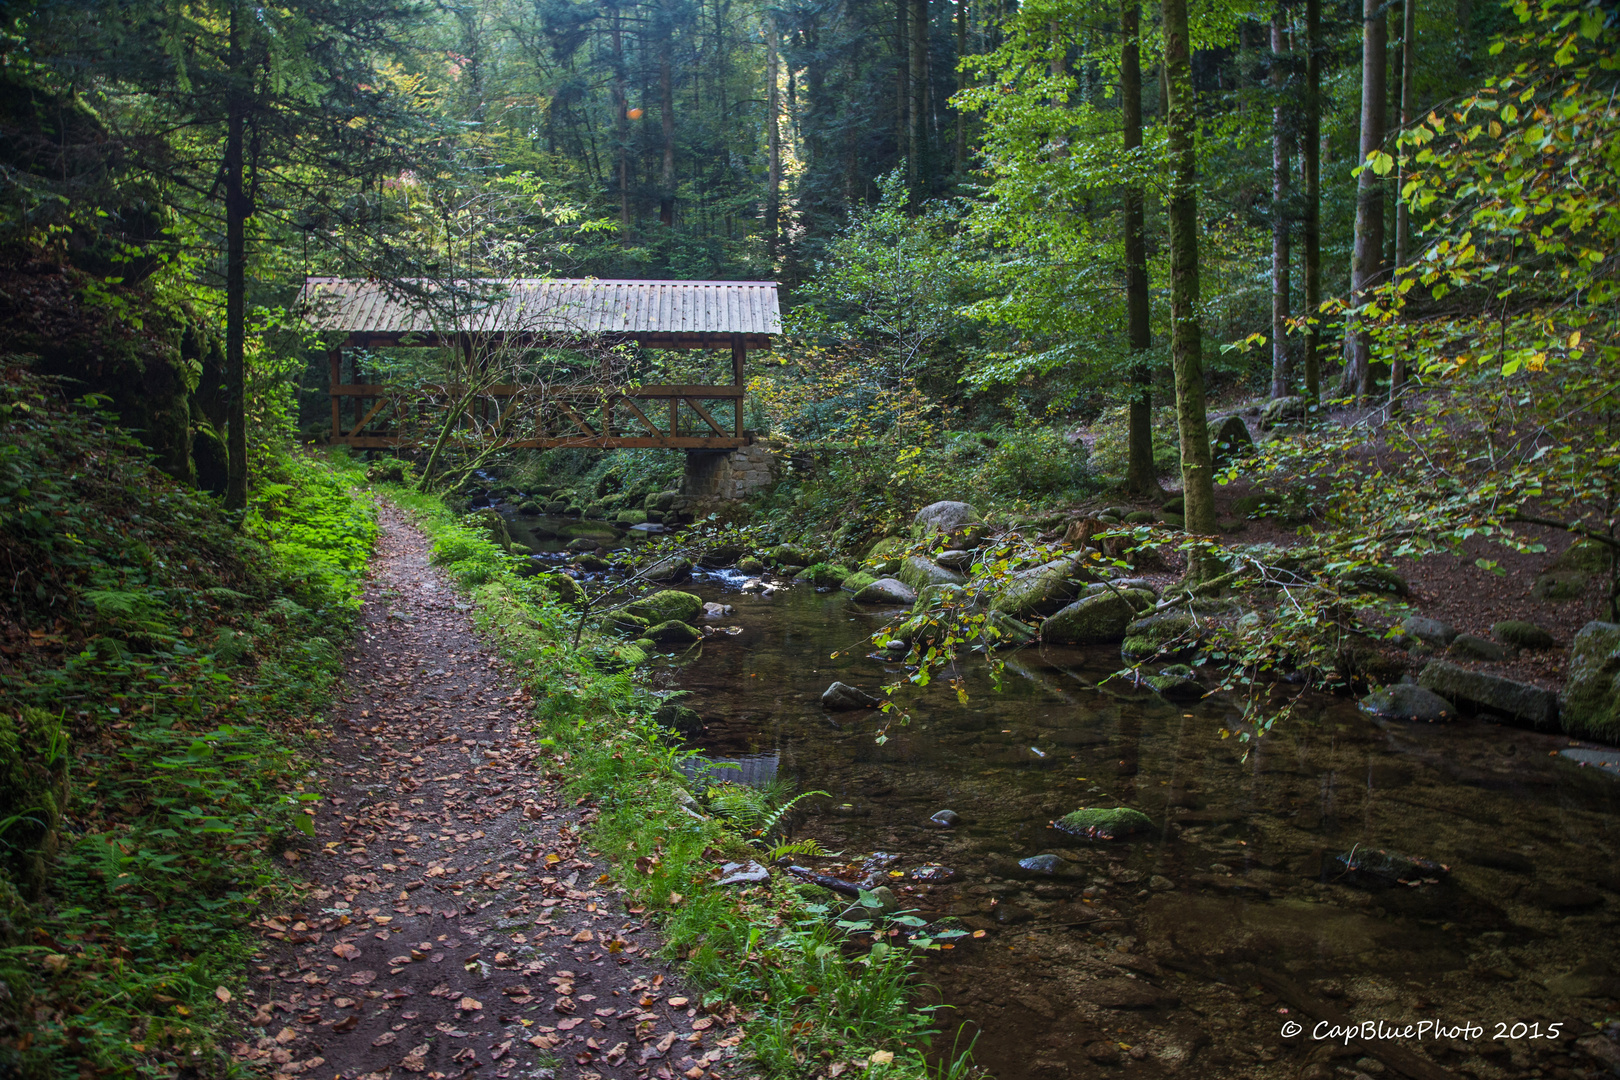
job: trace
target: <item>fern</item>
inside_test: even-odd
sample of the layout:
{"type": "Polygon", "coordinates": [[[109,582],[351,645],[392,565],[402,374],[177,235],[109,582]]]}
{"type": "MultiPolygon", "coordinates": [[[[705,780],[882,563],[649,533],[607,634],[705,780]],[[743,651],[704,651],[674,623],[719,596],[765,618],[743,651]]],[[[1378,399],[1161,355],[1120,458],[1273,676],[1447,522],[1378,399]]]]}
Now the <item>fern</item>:
{"type": "Polygon", "coordinates": [[[807,791],[778,804],[771,793],[732,783],[711,786],[707,793],[710,808],[740,832],[748,834],[750,842],[768,846],[782,822],[801,801],[812,796],[829,796],[825,791],[807,791]]]}

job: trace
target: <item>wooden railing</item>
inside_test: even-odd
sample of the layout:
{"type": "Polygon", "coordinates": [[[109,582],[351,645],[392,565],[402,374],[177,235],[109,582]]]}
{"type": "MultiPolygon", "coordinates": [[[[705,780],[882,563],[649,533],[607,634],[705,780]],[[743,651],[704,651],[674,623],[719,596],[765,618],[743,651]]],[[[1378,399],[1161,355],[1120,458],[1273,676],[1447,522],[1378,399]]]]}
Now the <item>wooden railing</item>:
{"type": "MultiPolygon", "coordinates": [[[[495,440],[512,448],[588,447],[605,449],[627,447],[694,449],[732,449],[747,444],[743,426],[744,387],[737,385],[673,385],[632,387],[605,392],[571,389],[565,393],[548,393],[508,384],[498,384],[477,392],[462,411],[463,421],[452,439],[459,442],[495,440]]],[[[331,387],[331,442],[358,448],[385,449],[418,444],[441,431],[444,407],[433,400],[460,400],[464,395],[453,387],[409,389],[384,385],[334,383],[331,387]]]]}

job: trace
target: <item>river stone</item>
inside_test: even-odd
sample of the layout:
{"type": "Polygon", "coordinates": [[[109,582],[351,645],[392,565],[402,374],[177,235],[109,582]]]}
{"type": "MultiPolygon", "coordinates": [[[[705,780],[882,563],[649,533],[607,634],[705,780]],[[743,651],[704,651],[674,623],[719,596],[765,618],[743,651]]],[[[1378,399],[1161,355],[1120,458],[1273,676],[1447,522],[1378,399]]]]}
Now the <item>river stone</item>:
{"type": "Polygon", "coordinates": [[[913,529],[921,535],[944,534],[951,538],[956,547],[967,547],[976,542],[983,529],[979,513],[973,506],[962,502],[940,501],[929,505],[918,511],[913,520],[913,529]]]}
{"type": "Polygon", "coordinates": [[[840,711],[875,708],[881,703],[879,699],[857,688],[836,680],[824,692],[820,699],[822,707],[829,710],[840,711]]]}
{"type": "Polygon", "coordinates": [[[1419,685],[1453,701],[1500,713],[1539,728],[1550,728],[1556,723],[1558,715],[1558,698],[1549,691],[1498,676],[1472,671],[1438,659],[1426,664],[1419,676],[1419,685]]]}
{"type": "Polygon", "coordinates": [[[1572,644],[1568,678],[1565,686],[1562,711],[1564,730],[1570,735],[1610,742],[1620,741],[1620,624],[1591,620],[1577,633],[1572,644]]]}
{"type": "MultiPolygon", "coordinates": [[[[1196,635],[1197,627],[1194,619],[1183,611],[1171,609],[1136,620],[1126,628],[1126,636],[1121,649],[1123,657],[1129,660],[1146,658],[1157,654],[1169,643],[1184,639],[1186,643],[1182,647],[1190,644],[1196,635]]],[[[1181,651],[1177,648],[1170,651],[1181,651]]]]}
{"type": "Polygon", "coordinates": [[[1554,636],[1546,629],[1533,623],[1519,620],[1509,620],[1494,623],[1491,630],[1494,637],[1511,647],[1535,650],[1553,649],[1557,645],[1554,636]]]}
{"type": "Polygon", "coordinates": [[[900,903],[893,891],[886,886],[880,885],[868,891],[868,897],[876,903],[873,907],[862,903],[856,903],[845,909],[840,915],[840,920],[857,922],[874,921],[883,915],[900,910],[900,903]]]}
{"type": "Polygon", "coordinates": [[[1572,970],[1547,980],[1545,984],[1548,990],[1561,996],[1584,998],[1609,998],[1620,997],[1620,981],[1604,961],[1594,957],[1586,960],[1572,970]]]}
{"type": "Polygon", "coordinates": [[[668,582],[688,578],[693,568],[691,560],[682,556],[672,555],[656,562],[640,574],[646,580],[656,582],[668,582]]]}
{"type": "Polygon", "coordinates": [[[698,559],[700,565],[709,569],[718,569],[735,565],[738,559],[742,557],[744,549],[741,545],[727,544],[705,550],[698,559]]]}
{"type": "Polygon", "coordinates": [[[879,580],[876,576],[865,571],[856,571],[839,583],[840,589],[857,595],[868,586],[879,580]]]}
{"type": "Polygon", "coordinates": [[[1452,642],[1448,649],[1449,654],[1462,658],[1490,662],[1502,662],[1512,657],[1513,651],[1489,640],[1475,635],[1463,633],[1458,635],[1452,642]]]}
{"type": "Polygon", "coordinates": [[[702,606],[702,618],[707,619],[715,619],[729,617],[735,612],[732,606],[714,602],[705,602],[702,606]]]}
{"type": "Polygon", "coordinates": [[[1017,865],[1021,871],[1042,876],[1055,876],[1064,868],[1064,861],[1058,856],[1054,854],[1043,854],[1019,860],[1017,865]]]}
{"type": "Polygon", "coordinates": [[[1251,453],[1254,446],[1254,441],[1242,417],[1236,414],[1225,419],[1215,433],[1212,439],[1213,462],[1216,468],[1225,468],[1251,453]]]}
{"type": "Polygon", "coordinates": [[[595,552],[601,545],[597,540],[586,538],[577,538],[570,541],[565,547],[566,551],[577,553],[595,552]]]}
{"type": "Polygon", "coordinates": [[[555,594],[562,603],[571,605],[579,602],[583,597],[583,591],[577,582],[571,577],[565,574],[555,573],[541,576],[539,580],[543,588],[555,594]]]}
{"type": "Polygon", "coordinates": [[[579,555],[571,561],[574,565],[587,572],[596,573],[608,570],[611,565],[608,561],[593,554],[586,553],[579,555]]]}
{"type": "Polygon", "coordinates": [[[738,571],[746,575],[756,576],[765,572],[765,565],[760,559],[752,557],[738,559],[737,566],[738,571]]]}
{"type": "Polygon", "coordinates": [[[1041,639],[1046,642],[1087,645],[1122,641],[1126,635],[1126,629],[1136,618],[1136,609],[1126,596],[1112,593],[1099,593],[1076,601],[1049,617],[1041,626],[1041,639]]]}
{"type": "Polygon", "coordinates": [[[1371,693],[1361,701],[1361,709],[1382,719],[1415,721],[1432,723],[1455,719],[1457,714],[1450,702],[1431,691],[1412,683],[1397,683],[1371,693]]]}
{"type": "Polygon", "coordinates": [[[937,556],[935,561],[948,569],[964,573],[970,569],[977,553],[972,550],[953,549],[942,552],[937,556]]]}
{"type": "Polygon", "coordinates": [[[714,884],[719,887],[725,887],[760,884],[769,880],[769,871],[756,861],[750,860],[745,863],[729,862],[722,865],[721,870],[722,876],[714,884]]]}
{"type": "Polygon", "coordinates": [[[616,514],[613,520],[617,525],[630,526],[647,523],[648,519],[647,514],[644,510],[624,510],[616,514]]]}
{"type": "Polygon", "coordinates": [[[626,533],[626,538],[633,541],[643,541],[652,536],[667,534],[670,530],[662,524],[650,522],[629,527],[626,533]]]}
{"type": "Polygon", "coordinates": [[[992,612],[986,620],[980,640],[993,646],[998,645],[1023,646],[1035,640],[1039,636],[1035,629],[1020,621],[1004,614],[992,612]]]}
{"type": "Polygon", "coordinates": [[[1437,883],[1449,876],[1449,868],[1432,860],[1385,850],[1357,846],[1349,851],[1324,855],[1322,866],[1322,881],[1375,888],[1385,888],[1398,885],[1412,887],[1437,883]]]}
{"type": "Polygon", "coordinates": [[[650,627],[646,632],[646,636],[656,642],[668,644],[692,643],[701,640],[703,635],[700,631],[684,622],[677,620],[669,620],[650,627]]]}
{"type": "Polygon", "coordinates": [[[951,584],[963,584],[967,580],[963,575],[947,569],[921,556],[910,556],[903,561],[896,577],[917,591],[932,585],[951,584]]]}
{"type": "Polygon", "coordinates": [[[955,811],[948,809],[944,809],[931,816],[929,820],[933,825],[943,828],[952,828],[959,824],[961,819],[955,811]]]}
{"type": "Polygon", "coordinates": [[[1165,668],[1160,674],[1148,677],[1143,681],[1166,699],[1179,702],[1200,700],[1204,695],[1204,688],[1193,676],[1191,667],[1178,664],[1165,668]]]}
{"type": "Polygon", "coordinates": [[[580,537],[597,540],[603,543],[613,543],[617,538],[620,532],[609,522],[581,520],[583,521],[564,523],[556,530],[559,536],[573,538],[580,537]]]}
{"type": "Polygon", "coordinates": [[[917,594],[908,584],[894,578],[880,578],[865,586],[854,596],[854,600],[859,603],[894,605],[909,605],[915,602],[917,594]]]}
{"type": "Polygon", "coordinates": [[[829,588],[838,586],[853,573],[847,568],[828,563],[817,563],[807,567],[795,576],[795,580],[809,581],[819,588],[829,588]]]}
{"type": "Polygon", "coordinates": [[[1404,619],[1401,625],[1404,633],[1426,644],[1440,648],[1448,647],[1457,636],[1458,631],[1443,621],[1426,617],[1413,615],[1404,619]]]}
{"type": "Polygon", "coordinates": [[[1076,597],[1081,583],[1094,577],[1074,556],[1056,560],[1013,574],[992,600],[992,609],[1019,618],[1026,618],[1054,613],[1076,597]]]}
{"type": "Polygon", "coordinates": [[[1269,430],[1304,420],[1308,411],[1308,402],[1304,397],[1294,396],[1286,396],[1273,399],[1265,405],[1260,418],[1260,426],[1262,430],[1269,430]]]}
{"type": "Polygon", "coordinates": [[[786,564],[777,566],[778,573],[785,577],[794,578],[806,568],[799,565],[786,564]]]}
{"type": "Polygon", "coordinates": [[[1078,982],[1072,985],[1077,995],[1086,1002],[1105,1008],[1126,1009],[1148,1008],[1168,999],[1167,995],[1143,980],[1120,977],[1078,982]]]}
{"type": "Polygon", "coordinates": [[[797,544],[783,543],[770,550],[765,556],[766,561],[784,568],[791,566],[805,567],[821,561],[815,551],[797,544]]]}
{"type": "Polygon", "coordinates": [[[1119,807],[1115,808],[1083,808],[1072,812],[1052,823],[1053,827],[1068,833],[1089,838],[1107,840],[1116,839],[1153,829],[1153,822],[1144,814],[1132,808],[1119,807]]]}
{"type": "Polygon", "coordinates": [[[689,623],[695,620],[704,609],[704,602],[698,595],[672,590],[662,590],[641,598],[625,607],[625,612],[646,619],[651,626],[672,620],[689,623]]]}

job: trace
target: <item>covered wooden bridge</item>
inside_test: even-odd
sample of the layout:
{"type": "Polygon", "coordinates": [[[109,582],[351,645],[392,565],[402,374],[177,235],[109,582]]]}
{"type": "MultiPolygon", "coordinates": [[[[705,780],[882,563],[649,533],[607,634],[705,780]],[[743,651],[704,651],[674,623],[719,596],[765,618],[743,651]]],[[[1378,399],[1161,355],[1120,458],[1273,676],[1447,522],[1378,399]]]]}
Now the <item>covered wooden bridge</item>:
{"type": "Polygon", "coordinates": [[[394,284],[309,276],[299,298],[304,317],[313,327],[339,339],[329,346],[332,443],[379,449],[419,444],[453,415],[450,430],[456,440],[496,440],[509,447],[660,448],[731,450],[744,445],[744,389],[747,351],[768,348],[781,327],[776,283],[584,279],[475,280],[447,286],[422,281],[394,284]],[[728,351],[731,381],[721,384],[637,385],[615,366],[626,343],[656,349],[728,351]],[[371,351],[398,348],[454,349],[447,382],[379,379],[371,351]],[[578,350],[588,359],[559,381],[523,359],[537,350],[578,350]]]}

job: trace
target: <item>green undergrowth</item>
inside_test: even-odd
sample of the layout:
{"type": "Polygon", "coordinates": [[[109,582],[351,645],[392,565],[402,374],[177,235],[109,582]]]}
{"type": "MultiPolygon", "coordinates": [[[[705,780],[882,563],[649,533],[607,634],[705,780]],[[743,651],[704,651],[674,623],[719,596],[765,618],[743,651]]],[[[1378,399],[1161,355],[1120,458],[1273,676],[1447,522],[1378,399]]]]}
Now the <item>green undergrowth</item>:
{"type": "Polygon", "coordinates": [[[387,496],[411,512],[432,541],[434,558],[472,594],[476,618],[536,697],[537,737],[577,796],[590,795],[600,810],[591,838],[632,905],[656,913],[669,955],[684,961],[686,976],[701,990],[705,1007],[746,1027],[742,1048],[766,1077],[826,1075],[834,1064],[844,1076],[922,1077],[931,1070],[924,1054],[933,1029],[954,1026],[916,1001],[912,948],[887,945],[836,925],[820,890],[775,877],[765,886],[720,889],[713,884],[722,861],[760,855],[720,820],[695,816],[679,806],[685,792],[680,751],[670,745],[667,731],[649,718],[656,701],[619,662],[611,642],[587,634],[577,649],[571,646],[575,615],[545,590],[511,572],[516,563],[468,519],[456,517],[437,499],[390,486],[387,496]]]}
{"type": "Polygon", "coordinates": [[[224,1075],[229,1061],[218,1045],[228,1021],[226,1006],[251,946],[245,926],[280,883],[273,859],[295,830],[308,828],[303,780],[351,621],[375,529],[370,503],[352,493],[347,479],[323,463],[286,454],[252,463],[258,483],[245,515],[226,515],[214,499],[175,484],[147,464],[147,451],[84,402],[70,403],[19,367],[0,374],[0,554],[16,580],[0,600],[0,1075],[26,1078],[224,1075]]]}

